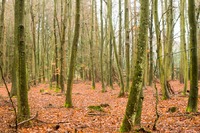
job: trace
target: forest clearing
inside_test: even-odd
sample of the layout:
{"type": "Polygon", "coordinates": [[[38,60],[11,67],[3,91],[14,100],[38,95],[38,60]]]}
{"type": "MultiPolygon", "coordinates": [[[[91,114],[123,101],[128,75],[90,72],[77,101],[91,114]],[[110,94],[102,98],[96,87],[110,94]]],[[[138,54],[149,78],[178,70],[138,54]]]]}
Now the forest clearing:
{"type": "MultiPolygon", "coordinates": [[[[26,133],[55,133],[53,132],[63,133],[118,133],[121,122],[123,118],[123,115],[127,101],[127,96],[118,98],[119,87],[115,83],[114,88],[116,89],[107,89],[106,93],[101,93],[101,87],[100,83],[96,83],[96,90],[92,90],[89,82],[83,82],[79,81],[74,84],[74,89],[72,95],[74,103],[74,107],[70,109],[65,108],[63,104],[64,102],[64,96],[65,95],[54,89],[50,89],[47,84],[42,84],[36,87],[32,87],[29,93],[29,99],[31,114],[33,117],[38,111],[38,116],[34,118],[30,125],[26,127],[19,127],[19,132],[26,133]],[[102,107],[103,111],[92,110],[87,107],[92,106],[97,106],[100,105],[106,105],[106,107],[102,107]],[[55,128],[59,125],[58,129],[55,128]]],[[[170,99],[164,101],[159,98],[158,108],[158,112],[160,117],[157,123],[157,130],[155,131],[152,130],[153,125],[156,118],[155,109],[156,101],[155,94],[155,90],[151,87],[147,86],[144,92],[144,97],[141,126],[146,130],[157,133],[171,132],[172,133],[184,132],[191,133],[198,133],[200,130],[200,113],[189,114],[185,112],[188,96],[184,96],[180,93],[182,93],[183,84],[180,84],[179,81],[171,81],[170,83],[175,93],[170,99]],[[177,108],[173,113],[169,110],[173,107],[177,108]]],[[[10,103],[8,98],[7,93],[5,88],[1,86],[0,91],[1,96],[0,99],[0,124],[1,122],[0,132],[4,133],[11,133],[15,131],[15,128],[10,128],[10,125],[13,125],[15,117],[10,103]]],[[[15,102],[16,104],[16,98],[13,98],[15,102]]],[[[161,92],[159,92],[159,96],[161,96],[161,92]]],[[[159,84],[156,85],[160,88],[159,84]]]]}

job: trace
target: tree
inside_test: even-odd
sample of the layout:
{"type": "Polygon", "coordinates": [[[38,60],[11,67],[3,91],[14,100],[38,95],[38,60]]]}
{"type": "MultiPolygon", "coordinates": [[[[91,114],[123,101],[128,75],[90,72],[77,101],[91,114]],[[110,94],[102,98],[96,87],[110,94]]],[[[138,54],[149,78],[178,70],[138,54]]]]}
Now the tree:
{"type": "Polygon", "coordinates": [[[167,84],[165,76],[165,72],[163,64],[162,47],[160,31],[160,26],[158,18],[158,0],[154,0],[153,2],[154,6],[153,5],[154,10],[153,8],[154,14],[154,22],[156,35],[157,47],[157,57],[159,68],[160,84],[161,82],[162,97],[164,99],[168,99],[169,97],[169,93],[167,88],[167,84]]]}
{"type": "Polygon", "coordinates": [[[135,120],[131,119],[133,118],[132,116],[136,115],[135,113],[137,112],[139,99],[140,99],[140,94],[142,90],[143,84],[143,80],[144,68],[146,52],[145,52],[147,44],[148,27],[149,23],[148,18],[149,20],[149,1],[147,0],[140,0],[140,6],[141,4],[140,11],[140,23],[139,36],[137,42],[138,45],[137,46],[138,53],[137,54],[137,60],[135,65],[133,81],[131,87],[127,105],[123,121],[121,126],[120,129],[121,132],[127,132],[131,131],[132,127],[132,125],[135,120]]]}
{"type": "Polygon", "coordinates": [[[188,64],[186,47],[185,34],[185,0],[180,0],[180,35],[181,33],[180,39],[180,43],[181,59],[180,68],[184,68],[180,70],[181,75],[183,75],[184,82],[184,86],[183,95],[187,95],[186,94],[188,83],[188,64]]]}
{"type": "Polygon", "coordinates": [[[101,12],[100,10],[101,15],[100,13],[101,25],[101,41],[100,56],[100,63],[101,67],[100,65],[101,69],[101,76],[102,88],[102,92],[105,92],[104,78],[103,67],[103,56],[104,42],[104,35],[103,31],[104,33],[103,28],[103,0],[101,0],[100,7],[101,5],[101,12]]]}
{"type": "Polygon", "coordinates": [[[22,121],[29,118],[30,116],[28,101],[28,90],[27,86],[26,63],[26,56],[25,41],[24,39],[25,35],[24,28],[25,30],[24,23],[24,15],[25,1],[23,0],[16,0],[15,3],[15,10],[16,14],[15,14],[17,18],[15,18],[16,40],[17,38],[18,53],[19,57],[18,61],[19,65],[18,74],[19,74],[18,81],[17,100],[18,104],[17,103],[18,109],[18,120],[21,121],[22,121]]]}
{"type": "Polygon", "coordinates": [[[30,7],[31,19],[32,20],[31,23],[32,34],[33,48],[33,57],[32,55],[33,59],[33,63],[34,69],[33,71],[34,85],[36,85],[37,77],[37,69],[38,71],[37,66],[37,58],[36,54],[37,56],[36,49],[36,33],[35,29],[36,31],[35,24],[35,19],[33,11],[33,0],[30,0],[30,5],[31,3],[30,7]]]}
{"type": "Polygon", "coordinates": [[[92,11],[91,26],[91,32],[90,47],[90,66],[91,70],[92,82],[92,89],[95,89],[95,77],[94,66],[94,62],[93,59],[94,61],[93,57],[94,59],[93,55],[94,57],[93,52],[93,46],[95,41],[94,40],[94,0],[92,0],[92,5],[91,9],[92,11]]]}
{"type": "Polygon", "coordinates": [[[130,73],[129,75],[130,71],[130,45],[129,40],[130,42],[129,33],[129,11],[128,4],[128,0],[125,0],[124,8],[125,12],[124,11],[124,16],[125,20],[124,18],[125,28],[125,45],[126,51],[125,49],[126,53],[126,57],[125,55],[126,59],[126,85],[125,90],[128,91],[129,89],[129,77],[130,73]]]}
{"type": "Polygon", "coordinates": [[[66,70],[66,47],[65,38],[66,30],[67,14],[67,6],[68,0],[65,0],[64,7],[64,12],[63,16],[64,14],[64,19],[62,21],[62,29],[61,44],[61,64],[60,79],[60,83],[61,91],[64,92],[65,82],[66,78],[65,80],[66,70]]]}
{"type": "MultiPolygon", "coordinates": [[[[108,54],[109,56],[108,71],[109,75],[108,76],[108,81],[109,85],[113,90],[113,82],[112,77],[113,73],[112,69],[113,71],[112,67],[113,68],[112,66],[113,62],[112,63],[113,57],[112,59],[113,55],[113,40],[112,27],[110,21],[109,22],[108,26],[107,24],[108,31],[109,31],[107,36],[108,36],[107,40],[109,45],[108,44],[109,48],[108,54]]],[[[107,16],[108,20],[112,18],[112,0],[108,0],[107,7],[107,16]]]]}
{"type": "Polygon", "coordinates": [[[119,2],[119,38],[118,36],[119,40],[118,39],[119,43],[118,46],[119,44],[118,48],[119,58],[119,63],[121,70],[122,68],[122,11],[121,7],[122,9],[121,4],[121,0],[117,1],[119,2]]]}
{"type": "Polygon", "coordinates": [[[166,17],[167,21],[166,19],[167,23],[167,34],[165,46],[165,52],[164,50],[165,56],[164,55],[165,70],[165,76],[166,76],[165,78],[168,82],[171,78],[172,68],[172,60],[173,62],[172,58],[173,58],[172,54],[173,34],[173,0],[165,0],[166,2],[165,1],[166,5],[165,4],[166,8],[168,5],[167,11],[166,9],[167,15],[166,17]]]}
{"type": "MultiPolygon", "coordinates": [[[[112,40],[111,44],[112,43],[113,43],[114,51],[115,59],[116,61],[118,74],[120,82],[120,92],[118,96],[120,97],[124,96],[125,92],[124,87],[124,83],[122,74],[122,70],[121,70],[119,57],[120,55],[118,57],[117,50],[117,46],[114,32],[112,18],[112,9],[113,8],[109,7],[108,14],[109,17],[108,18],[110,30],[110,40],[112,40]]],[[[108,5],[110,6],[112,5],[111,3],[112,1],[110,0],[109,1],[108,5]]]]}
{"type": "Polygon", "coordinates": [[[56,25],[57,11],[57,0],[54,0],[54,15],[53,22],[54,36],[55,50],[55,65],[56,73],[55,71],[56,84],[56,88],[59,88],[59,76],[58,69],[59,71],[58,64],[58,47],[57,34],[56,25]]]}
{"type": "Polygon", "coordinates": [[[194,13],[195,15],[195,0],[188,0],[188,10],[190,33],[190,42],[189,46],[190,50],[190,61],[191,59],[190,68],[190,91],[189,95],[188,104],[186,110],[188,112],[197,112],[198,98],[198,63],[197,58],[198,60],[197,49],[197,34],[196,19],[194,13]]]}
{"type": "Polygon", "coordinates": [[[151,4],[150,20],[149,33],[150,38],[149,41],[150,48],[149,51],[150,49],[149,53],[150,51],[149,55],[149,60],[150,64],[149,68],[150,66],[149,71],[149,85],[152,86],[153,80],[153,0],[150,1],[152,1],[151,4]]]}
{"type": "Polygon", "coordinates": [[[76,62],[77,51],[78,45],[79,36],[80,30],[79,31],[80,27],[80,0],[76,0],[76,8],[75,25],[74,36],[72,45],[71,54],[69,68],[68,75],[67,86],[66,99],[65,103],[65,107],[68,107],[69,108],[73,106],[72,103],[72,90],[73,80],[75,68],[76,62]]]}
{"type": "MultiPolygon", "coordinates": [[[[2,0],[1,12],[0,17],[0,47],[3,48],[4,51],[4,47],[5,47],[3,43],[4,41],[4,20],[5,6],[6,0],[2,0]]],[[[5,52],[0,50],[0,60],[1,60],[0,64],[1,66],[3,63],[3,68],[5,68],[5,61],[3,60],[6,60],[2,58],[5,57],[2,55],[6,55],[3,53],[5,52]]],[[[0,82],[1,84],[1,79],[0,82]]]]}

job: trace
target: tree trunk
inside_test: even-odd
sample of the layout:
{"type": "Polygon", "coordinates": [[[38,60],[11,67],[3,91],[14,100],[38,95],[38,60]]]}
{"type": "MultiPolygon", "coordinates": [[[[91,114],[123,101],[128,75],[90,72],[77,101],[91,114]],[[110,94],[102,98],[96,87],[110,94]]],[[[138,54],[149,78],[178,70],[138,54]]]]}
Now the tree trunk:
{"type": "Polygon", "coordinates": [[[130,67],[130,46],[129,31],[129,11],[128,4],[128,0],[125,0],[124,9],[125,10],[124,14],[125,22],[124,20],[125,26],[125,40],[126,56],[126,85],[125,90],[128,91],[129,91],[129,83],[130,67]]]}
{"type": "Polygon", "coordinates": [[[54,20],[53,18],[54,27],[53,25],[54,31],[54,36],[55,50],[55,70],[56,84],[56,88],[59,88],[59,73],[58,58],[58,46],[57,35],[56,24],[57,10],[57,0],[54,0],[54,20]]]}
{"type": "Polygon", "coordinates": [[[160,28],[158,17],[158,0],[154,0],[154,22],[156,35],[157,45],[157,57],[159,68],[160,84],[161,82],[162,98],[164,99],[168,99],[169,97],[169,96],[168,90],[166,84],[165,73],[163,64],[162,49],[162,45],[161,41],[162,43],[161,39],[160,30],[159,26],[160,28]]]}
{"type": "Polygon", "coordinates": [[[173,38],[173,0],[169,0],[169,5],[167,1],[166,3],[167,5],[165,6],[168,6],[167,11],[167,41],[165,45],[165,58],[164,56],[165,60],[165,73],[166,79],[167,81],[171,79],[172,69],[172,54],[173,38]]]}
{"type": "Polygon", "coordinates": [[[93,45],[95,44],[94,41],[95,43],[94,39],[94,35],[93,37],[94,33],[94,0],[92,0],[92,9],[91,7],[92,12],[91,25],[91,33],[90,48],[90,65],[91,69],[92,83],[92,89],[95,89],[95,75],[94,68],[94,64],[93,57],[94,59],[93,55],[94,57],[93,52],[93,45]]]}
{"type": "Polygon", "coordinates": [[[67,8],[66,10],[67,6],[67,2],[69,1],[65,0],[64,5],[64,17],[61,23],[62,23],[62,29],[61,44],[61,65],[60,78],[60,82],[61,92],[64,92],[65,83],[66,77],[65,79],[66,71],[66,50],[65,35],[66,30],[67,14],[67,8]]]}
{"type": "Polygon", "coordinates": [[[150,66],[149,71],[149,86],[152,86],[153,80],[153,70],[154,72],[153,67],[153,63],[154,65],[153,58],[153,0],[150,1],[152,1],[151,4],[150,20],[149,33],[150,37],[149,38],[149,43],[150,47],[149,51],[150,49],[149,54],[149,61],[150,65],[149,68],[150,66]]]}
{"type": "Polygon", "coordinates": [[[121,126],[120,129],[121,132],[127,132],[131,131],[133,122],[135,122],[136,121],[132,119],[132,116],[134,116],[138,109],[139,98],[142,90],[143,84],[143,78],[144,70],[143,68],[145,63],[146,49],[147,43],[148,27],[149,5],[149,1],[147,0],[140,0],[140,4],[141,4],[140,8],[141,12],[140,17],[140,22],[139,37],[137,42],[138,44],[137,51],[138,49],[137,58],[137,62],[135,66],[134,73],[134,75],[132,85],[131,87],[127,105],[123,121],[121,126]]]}
{"type": "Polygon", "coordinates": [[[32,55],[33,59],[33,64],[34,68],[33,73],[33,79],[34,85],[36,85],[37,77],[37,69],[38,71],[37,66],[37,58],[36,54],[37,56],[36,49],[36,33],[35,29],[36,31],[35,23],[35,19],[33,11],[33,0],[31,0],[30,3],[31,4],[30,7],[31,21],[32,19],[31,23],[32,33],[33,49],[32,53],[33,51],[33,57],[32,55]]]}
{"type": "Polygon", "coordinates": [[[119,61],[119,65],[122,70],[122,65],[123,67],[122,62],[122,11],[121,7],[122,9],[121,4],[121,0],[117,1],[119,2],[119,42],[118,47],[119,61]]]}
{"type": "Polygon", "coordinates": [[[101,67],[100,65],[101,69],[100,67],[101,71],[101,76],[102,88],[102,92],[103,92],[107,91],[105,89],[104,80],[103,65],[103,54],[104,44],[104,40],[103,25],[103,0],[101,0],[101,6],[100,4],[101,8],[100,14],[101,12],[100,16],[101,22],[101,41],[100,56],[100,63],[101,67]]]}
{"type": "Polygon", "coordinates": [[[19,86],[17,92],[17,97],[18,105],[17,103],[18,109],[18,120],[21,121],[28,119],[30,116],[30,114],[28,102],[28,94],[27,81],[27,77],[26,72],[27,74],[26,67],[26,55],[25,44],[24,37],[25,39],[24,20],[24,9],[25,7],[24,0],[16,0],[15,7],[15,11],[17,11],[16,16],[17,18],[15,22],[15,26],[17,30],[16,35],[17,33],[17,39],[19,58],[18,62],[19,64],[19,83],[18,81],[19,86]]]}
{"type": "Polygon", "coordinates": [[[185,37],[185,0],[181,0],[180,3],[180,32],[181,36],[180,39],[180,43],[181,59],[180,68],[184,68],[182,69],[181,69],[180,73],[183,73],[181,74],[184,78],[183,77],[184,82],[184,86],[183,95],[187,95],[186,94],[188,83],[188,67],[187,52],[185,37]]]}
{"type": "MultiPolygon", "coordinates": [[[[4,76],[6,66],[4,65],[6,65],[5,62],[5,54],[6,52],[5,47],[7,46],[4,46],[4,27],[5,29],[4,24],[4,20],[5,6],[6,0],[2,0],[2,4],[0,18],[0,48],[1,46],[0,55],[0,66],[1,64],[4,72],[3,75],[4,76]]],[[[1,83],[1,79],[0,81],[1,83]]]]}
{"type": "Polygon", "coordinates": [[[188,9],[190,33],[190,57],[191,61],[190,66],[190,92],[189,96],[188,103],[186,111],[189,112],[197,112],[198,108],[197,106],[198,104],[198,63],[197,58],[198,60],[197,47],[197,31],[195,15],[195,1],[193,0],[188,0],[188,9]]]}
{"type": "Polygon", "coordinates": [[[80,30],[79,32],[80,26],[80,0],[76,0],[76,9],[75,26],[74,37],[72,45],[71,54],[69,68],[68,75],[67,86],[66,99],[65,103],[65,107],[69,107],[68,108],[72,107],[72,90],[73,80],[75,68],[76,62],[77,50],[78,46],[79,34],[80,30]]]}

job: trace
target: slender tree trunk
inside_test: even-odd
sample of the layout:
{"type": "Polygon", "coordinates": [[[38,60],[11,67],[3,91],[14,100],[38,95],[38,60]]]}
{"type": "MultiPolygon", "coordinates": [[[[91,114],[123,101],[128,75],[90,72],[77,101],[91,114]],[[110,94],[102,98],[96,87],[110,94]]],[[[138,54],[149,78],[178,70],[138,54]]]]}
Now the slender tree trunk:
{"type": "Polygon", "coordinates": [[[130,45],[129,30],[129,11],[128,4],[128,0],[125,0],[124,9],[125,10],[124,14],[125,22],[124,21],[125,25],[125,40],[126,56],[126,85],[125,90],[128,91],[129,89],[129,83],[130,67],[130,45]]]}
{"type": "MultiPolygon", "coordinates": [[[[4,24],[4,18],[5,8],[6,0],[2,0],[2,4],[0,18],[0,46],[2,49],[0,51],[0,65],[2,65],[4,73],[3,72],[3,77],[4,75],[6,66],[5,61],[5,52],[6,54],[4,43],[4,27],[5,29],[4,24]]],[[[1,80],[0,78],[0,82],[1,84],[1,80]]]]}
{"type": "Polygon", "coordinates": [[[188,0],[188,9],[190,33],[190,61],[191,59],[190,68],[190,92],[189,96],[188,103],[186,111],[189,112],[197,112],[198,108],[197,106],[198,104],[198,72],[198,63],[197,58],[198,60],[197,47],[197,31],[195,15],[195,1],[193,0],[188,0]]]}
{"type": "Polygon", "coordinates": [[[184,69],[181,70],[184,70],[179,72],[183,74],[180,75],[183,75],[184,79],[183,77],[184,81],[184,86],[183,95],[187,95],[186,94],[188,83],[188,64],[186,47],[185,34],[185,0],[180,0],[180,32],[181,36],[180,38],[180,42],[181,60],[180,67],[184,69]]]}
{"type": "Polygon", "coordinates": [[[58,60],[58,46],[57,35],[56,24],[57,10],[57,0],[54,0],[54,20],[53,18],[54,27],[53,25],[54,31],[54,36],[55,50],[55,66],[56,72],[55,70],[56,84],[56,88],[59,88],[59,73],[58,69],[59,71],[58,60]]]}
{"type": "Polygon", "coordinates": [[[119,64],[121,69],[122,69],[122,65],[123,67],[122,62],[122,11],[121,0],[117,1],[119,2],[119,39],[118,37],[119,41],[118,48],[119,60],[119,64]]]}
{"type": "Polygon", "coordinates": [[[78,46],[79,34],[80,30],[79,32],[80,26],[80,0],[76,0],[76,9],[75,26],[74,37],[72,45],[71,54],[69,68],[68,75],[67,86],[66,99],[65,103],[65,107],[68,107],[69,108],[73,106],[72,103],[72,90],[73,80],[75,68],[76,62],[77,50],[78,46]]]}
{"type": "Polygon", "coordinates": [[[34,73],[33,71],[33,77],[34,85],[36,85],[37,77],[37,69],[38,71],[37,66],[37,58],[36,54],[37,56],[36,49],[36,33],[35,29],[36,31],[35,23],[35,19],[33,11],[33,0],[31,0],[30,3],[31,4],[30,7],[31,21],[32,19],[31,23],[32,33],[33,49],[33,61],[34,71],[33,69],[34,73]]]}
{"type": "Polygon", "coordinates": [[[100,4],[101,8],[100,14],[101,12],[100,16],[101,22],[101,41],[100,56],[100,63],[101,67],[100,65],[101,69],[101,76],[102,88],[102,92],[103,92],[107,91],[105,89],[104,80],[103,65],[103,56],[104,42],[104,35],[103,31],[104,33],[103,28],[103,0],[101,0],[101,6],[100,4]]]}
{"type": "Polygon", "coordinates": [[[15,96],[17,95],[17,91],[19,86],[18,81],[19,79],[18,78],[19,76],[18,71],[19,73],[18,69],[19,61],[18,63],[19,58],[18,55],[19,57],[18,52],[18,46],[17,31],[18,20],[17,17],[18,19],[17,15],[20,13],[18,13],[17,0],[14,5],[14,10],[15,10],[14,14],[15,18],[14,19],[15,23],[14,26],[15,24],[14,29],[14,46],[15,44],[14,49],[14,60],[12,66],[12,83],[11,92],[11,96],[15,96]]]}
{"type": "Polygon", "coordinates": [[[151,0],[151,5],[150,20],[149,33],[150,37],[149,42],[150,47],[149,60],[150,64],[149,73],[149,85],[152,86],[153,80],[153,62],[154,64],[153,59],[153,0],[151,0]]]}
{"type": "MultiPolygon", "coordinates": [[[[118,74],[120,81],[120,92],[118,96],[120,96],[118,97],[124,96],[125,93],[124,86],[122,71],[120,67],[119,58],[117,53],[117,49],[114,31],[113,27],[112,18],[112,12],[111,7],[107,8],[109,9],[108,14],[109,17],[108,18],[110,30],[110,36],[111,34],[110,39],[110,40],[114,41],[110,43],[113,43],[114,51],[114,53],[116,61],[118,74]]],[[[111,2],[110,0],[108,5],[111,6],[111,2]]]]}
{"type": "Polygon", "coordinates": [[[140,0],[140,5],[141,3],[140,10],[141,14],[140,15],[140,22],[139,37],[137,43],[138,43],[138,47],[137,59],[134,71],[134,75],[132,85],[131,87],[127,105],[123,121],[121,126],[120,129],[121,132],[130,132],[133,127],[132,126],[133,122],[135,122],[135,121],[132,116],[134,116],[138,109],[138,104],[140,99],[140,95],[142,90],[143,84],[143,79],[144,69],[143,69],[145,62],[145,52],[147,44],[148,26],[149,6],[149,1],[147,0],[140,0]]]}
{"type": "MultiPolygon", "coordinates": [[[[112,36],[113,36],[111,32],[112,32],[112,26],[110,24],[112,23],[108,23],[108,28],[107,30],[109,31],[107,36],[108,36],[107,40],[109,37],[108,44],[109,44],[108,47],[108,58],[109,56],[108,65],[108,85],[113,89],[112,73],[112,58],[113,60],[112,56],[113,46],[112,48],[113,43],[113,39],[112,36]]],[[[110,20],[108,19],[112,18],[112,0],[108,0],[107,7],[107,19],[110,20]]]]}
{"type": "Polygon", "coordinates": [[[93,57],[94,59],[93,55],[94,57],[93,52],[93,47],[95,43],[93,42],[95,42],[94,39],[94,0],[92,0],[92,9],[91,7],[92,12],[91,25],[91,33],[90,48],[90,65],[91,69],[92,83],[92,89],[95,89],[95,75],[94,68],[94,64],[93,57]]]}
{"type": "Polygon", "coordinates": [[[37,58],[38,63],[37,61],[39,74],[38,82],[41,83],[42,74],[40,73],[42,73],[41,70],[41,54],[40,39],[40,34],[41,22],[40,7],[41,4],[40,3],[41,0],[38,0],[38,23],[37,38],[37,48],[38,54],[37,52],[38,57],[37,55],[38,60],[37,58]]]}
{"type": "Polygon", "coordinates": [[[161,86],[162,94],[163,95],[162,98],[164,99],[168,99],[169,97],[169,95],[166,84],[165,73],[163,63],[162,51],[162,47],[160,31],[160,27],[158,17],[158,0],[154,0],[154,22],[156,35],[157,45],[157,57],[159,68],[159,73],[161,86]]]}
{"type": "Polygon", "coordinates": [[[30,116],[30,114],[28,102],[28,94],[27,81],[27,77],[26,72],[27,74],[26,67],[26,55],[25,44],[24,37],[25,39],[24,20],[24,12],[25,4],[24,0],[16,0],[15,7],[15,11],[17,11],[16,16],[17,17],[16,19],[15,26],[17,30],[16,35],[17,33],[17,40],[19,57],[18,61],[19,65],[19,80],[18,84],[19,86],[17,92],[17,97],[18,105],[17,103],[18,109],[18,120],[21,121],[28,119],[30,116]]]}
{"type": "Polygon", "coordinates": [[[173,0],[168,0],[170,1],[166,2],[167,5],[166,6],[168,5],[167,12],[167,41],[165,45],[166,45],[165,48],[165,73],[166,79],[167,81],[171,79],[172,69],[172,54],[173,38],[173,0]],[[168,2],[169,4],[167,4],[168,2]]]}
{"type": "Polygon", "coordinates": [[[61,46],[61,65],[60,82],[61,92],[64,92],[65,80],[67,79],[65,78],[66,72],[66,50],[65,35],[66,30],[67,14],[67,8],[66,10],[67,6],[67,2],[69,1],[65,0],[64,7],[64,14],[63,12],[64,17],[62,23],[61,21],[62,25],[62,31],[61,46]]]}
{"type": "Polygon", "coordinates": [[[137,13],[138,15],[137,10],[137,0],[134,0],[134,7],[133,5],[134,11],[134,29],[133,27],[134,31],[134,35],[133,33],[134,37],[134,40],[133,49],[132,53],[133,51],[132,57],[133,55],[132,60],[132,66],[133,66],[132,71],[132,75],[133,77],[135,67],[134,67],[136,63],[137,55],[137,47],[136,43],[137,45],[138,33],[138,28],[139,30],[137,22],[137,15],[138,17],[137,13]]]}
{"type": "Polygon", "coordinates": [[[43,0],[42,7],[42,42],[43,51],[41,54],[42,61],[41,59],[42,63],[42,77],[44,83],[45,81],[45,53],[46,55],[45,46],[45,7],[46,3],[45,0],[43,0]]]}

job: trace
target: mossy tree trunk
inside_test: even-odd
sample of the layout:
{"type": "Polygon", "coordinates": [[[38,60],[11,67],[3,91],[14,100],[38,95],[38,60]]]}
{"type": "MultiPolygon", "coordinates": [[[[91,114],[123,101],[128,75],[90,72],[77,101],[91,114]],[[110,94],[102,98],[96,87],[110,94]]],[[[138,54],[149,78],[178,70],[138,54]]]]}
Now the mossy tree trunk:
{"type": "Polygon", "coordinates": [[[137,59],[134,71],[134,75],[132,85],[131,87],[127,105],[123,121],[121,126],[120,129],[121,132],[127,132],[131,131],[133,127],[132,127],[135,120],[132,119],[132,116],[134,116],[138,109],[139,98],[142,90],[143,84],[143,80],[144,68],[146,52],[147,40],[148,30],[149,20],[148,22],[149,16],[149,1],[147,0],[140,0],[140,5],[141,3],[140,10],[140,26],[138,39],[137,44],[138,42],[137,49],[138,53],[137,54],[137,59]]]}
{"type": "Polygon", "coordinates": [[[197,108],[198,102],[198,63],[197,58],[198,60],[197,47],[197,32],[196,19],[194,13],[195,15],[195,0],[188,0],[188,10],[189,20],[190,38],[190,57],[191,62],[190,65],[190,92],[189,96],[188,103],[186,111],[189,112],[197,112],[198,106],[197,108]]]}
{"type": "MultiPolygon", "coordinates": [[[[125,92],[124,88],[124,84],[122,72],[120,65],[119,57],[117,53],[117,46],[115,37],[115,33],[113,28],[112,15],[112,7],[107,8],[109,9],[108,11],[109,15],[108,13],[108,18],[110,30],[110,36],[111,34],[110,39],[111,40],[113,41],[110,43],[113,43],[114,51],[115,58],[117,66],[118,75],[120,80],[120,92],[118,96],[120,96],[118,97],[124,96],[125,92]]],[[[111,6],[112,4],[111,5],[111,0],[110,0],[108,5],[111,6]]]]}
{"type": "Polygon", "coordinates": [[[168,4],[164,6],[168,7],[166,13],[167,11],[167,36],[166,38],[167,40],[165,44],[165,58],[164,56],[165,60],[164,60],[165,62],[165,76],[167,77],[165,77],[167,81],[171,80],[172,68],[172,62],[173,62],[172,58],[173,58],[172,54],[173,38],[173,0],[164,0],[166,1],[165,4],[168,4]]]}
{"type": "Polygon", "coordinates": [[[133,14],[134,18],[134,29],[133,27],[134,31],[134,35],[133,33],[134,37],[134,41],[132,42],[134,42],[132,50],[132,71],[131,74],[132,72],[131,76],[133,77],[135,67],[137,56],[137,46],[138,32],[138,28],[139,30],[138,25],[138,21],[137,23],[138,19],[138,15],[136,14],[138,14],[137,9],[137,0],[134,0],[134,6],[133,4],[134,12],[134,16],[133,14]]]}
{"type": "Polygon", "coordinates": [[[68,107],[69,108],[73,106],[72,103],[72,90],[73,80],[75,68],[76,62],[77,51],[78,45],[79,36],[80,30],[79,31],[80,27],[80,0],[76,0],[76,9],[75,24],[75,28],[73,41],[72,45],[71,54],[69,66],[68,76],[67,83],[67,89],[66,96],[65,107],[68,107]]]}
{"type": "Polygon", "coordinates": [[[18,120],[21,121],[28,119],[30,116],[30,114],[28,102],[28,94],[27,81],[27,77],[26,72],[27,74],[26,67],[26,57],[25,40],[24,19],[24,15],[25,1],[23,0],[16,0],[15,3],[15,11],[17,11],[16,17],[17,17],[15,22],[15,26],[17,30],[17,38],[19,58],[18,60],[19,66],[19,71],[18,69],[19,75],[19,80],[18,84],[19,86],[17,92],[17,97],[18,105],[17,103],[18,109],[18,120]]]}
{"type": "Polygon", "coordinates": [[[157,45],[157,57],[159,68],[159,74],[161,86],[162,94],[162,99],[168,99],[169,97],[169,93],[167,87],[165,76],[164,66],[163,61],[162,52],[163,54],[162,49],[162,45],[161,41],[162,43],[161,39],[160,28],[158,17],[158,0],[154,0],[153,2],[154,6],[153,5],[154,9],[153,8],[154,12],[154,22],[156,35],[157,45]]]}

